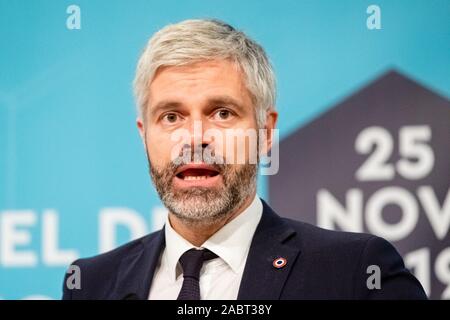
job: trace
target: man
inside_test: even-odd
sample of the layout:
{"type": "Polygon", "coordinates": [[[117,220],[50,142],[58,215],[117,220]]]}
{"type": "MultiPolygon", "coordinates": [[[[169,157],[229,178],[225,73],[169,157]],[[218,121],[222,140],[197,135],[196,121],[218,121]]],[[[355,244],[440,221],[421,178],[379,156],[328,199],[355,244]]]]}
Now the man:
{"type": "Polygon", "coordinates": [[[277,117],[275,109],[275,81],[271,66],[262,48],[243,33],[222,22],[214,20],[188,20],[163,28],[150,39],[138,63],[135,81],[135,91],[139,112],[137,124],[148,158],[151,177],[161,199],[169,213],[163,229],[104,254],[74,262],[81,272],[81,288],[70,290],[64,282],[64,299],[377,299],[423,299],[427,297],[419,282],[405,268],[401,257],[387,241],[371,235],[330,231],[300,222],[281,218],[256,193],[258,162],[270,150],[277,117]],[[265,132],[264,139],[259,135],[248,135],[241,139],[223,139],[229,132],[252,132],[265,132]]]}

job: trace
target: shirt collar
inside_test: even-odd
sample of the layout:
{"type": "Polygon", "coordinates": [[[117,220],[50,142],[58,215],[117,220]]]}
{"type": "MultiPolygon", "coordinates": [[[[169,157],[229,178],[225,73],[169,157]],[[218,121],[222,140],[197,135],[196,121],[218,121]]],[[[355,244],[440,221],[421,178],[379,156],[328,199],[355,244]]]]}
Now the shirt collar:
{"type": "MultiPolygon", "coordinates": [[[[254,233],[262,215],[263,208],[262,203],[259,197],[255,195],[254,199],[246,209],[236,217],[224,226],[206,241],[202,244],[201,248],[206,248],[217,255],[229,265],[233,272],[238,273],[246,259],[254,233]]],[[[196,247],[189,242],[176,232],[172,227],[167,216],[165,226],[165,230],[166,246],[165,250],[166,262],[172,280],[175,281],[177,276],[177,267],[178,261],[182,254],[188,250],[196,247]]]]}

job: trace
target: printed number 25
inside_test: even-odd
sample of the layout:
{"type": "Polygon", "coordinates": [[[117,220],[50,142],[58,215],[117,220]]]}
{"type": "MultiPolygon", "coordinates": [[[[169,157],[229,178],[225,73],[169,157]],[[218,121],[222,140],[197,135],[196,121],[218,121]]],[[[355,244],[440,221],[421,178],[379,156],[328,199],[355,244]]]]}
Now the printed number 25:
{"type": "Polygon", "coordinates": [[[355,141],[355,150],[361,154],[371,154],[355,173],[356,178],[361,181],[369,181],[392,180],[396,171],[406,179],[415,180],[423,178],[429,174],[433,168],[435,160],[433,150],[428,144],[431,139],[431,130],[429,126],[423,125],[417,126],[405,126],[400,128],[398,145],[400,158],[395,165],[387,162],[392,154],[394,146],[393,138],[389,131],[382,127],[375,126],[366,128],[360,132],[355,141]]]}

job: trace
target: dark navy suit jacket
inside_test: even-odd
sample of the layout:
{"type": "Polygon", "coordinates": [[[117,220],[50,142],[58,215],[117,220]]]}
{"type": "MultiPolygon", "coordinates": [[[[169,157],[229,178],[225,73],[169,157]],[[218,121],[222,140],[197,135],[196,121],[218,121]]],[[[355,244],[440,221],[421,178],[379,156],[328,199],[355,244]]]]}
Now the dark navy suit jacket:
{"type": "MultiPolygon", "coordinates": [[[[254,300],[267,299],[427,299],[423,288],[414,276],[405,268],[402,258],[391,244],[382,238],[366,234],[332,231],[323,229],[304,223],[280,217],[263,201],[263,214],[252,240],[237,299],[250,299],[254,300]],[[381,289],[368,289],[367,280],[373,272],[367,274],[367,267],[374,264],[380,268],[381,289]],[[287,264],[281,268],[275,268],[272,263],[279,257],[287,259],[287,264]]],[[[66,285],[67,273],[63,287],[63,299],[147,299],[155,269],[165,244],[164,229],[124,245],[112,251],[90,258],[77,260],[73,263],[81,268],[81,288],[69,290],[66,285]]]]}

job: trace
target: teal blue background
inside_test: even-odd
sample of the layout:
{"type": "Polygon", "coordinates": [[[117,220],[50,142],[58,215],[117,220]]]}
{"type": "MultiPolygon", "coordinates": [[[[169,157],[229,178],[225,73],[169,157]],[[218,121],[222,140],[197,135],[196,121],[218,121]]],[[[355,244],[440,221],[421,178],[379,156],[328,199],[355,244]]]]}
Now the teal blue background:
{"type": "MultiPolygon", "coordinates": [[[[273,64],[278,78],[278,103],[280,136],[284,136],[313,119],[339,101],[390,68],[394,68],[446,97],[450,97],[450,0],[420,1],[349,1],[248,1],[226,0],[150,1],[99,0],[95,1],[14,1],[0,0],[0,211],[15,209],[31,209],[37,213],[38,222],[32,229],[33,245],[29,248],[41,255],[40,217],[44,208],[55,208],[60,214],[60,248],[77,248],[83,257],[98,253],[98,211],[104,207],[127,207],[140,212],[147,221],[152,208],[160,204],[147,173],[147,163],[135,124],[135,110],[131,87],[136,61],[149,36],[164,25],[189,18],[219,18],[246,32],[264,46],[273,64]],[[366,26],[366,9],[371,3],[381,7],[382,30],[368,30],[366,26]],[[67,8],[71,3],[81,7],[81,30],[66,29],[67,8]]],[[[37,268],[10,268],[0,265],[0,298],[17,299],[33,294],[40,294],[56,298],[60,297],[64,267],[46,267],[40,260],[37,268]]],[[[264,179],[260,179],[260,194],[265,197],[266,191],[264,179]]],[[[120,235],[120,243],[130,240],[124,230],[120,235]]]]}

